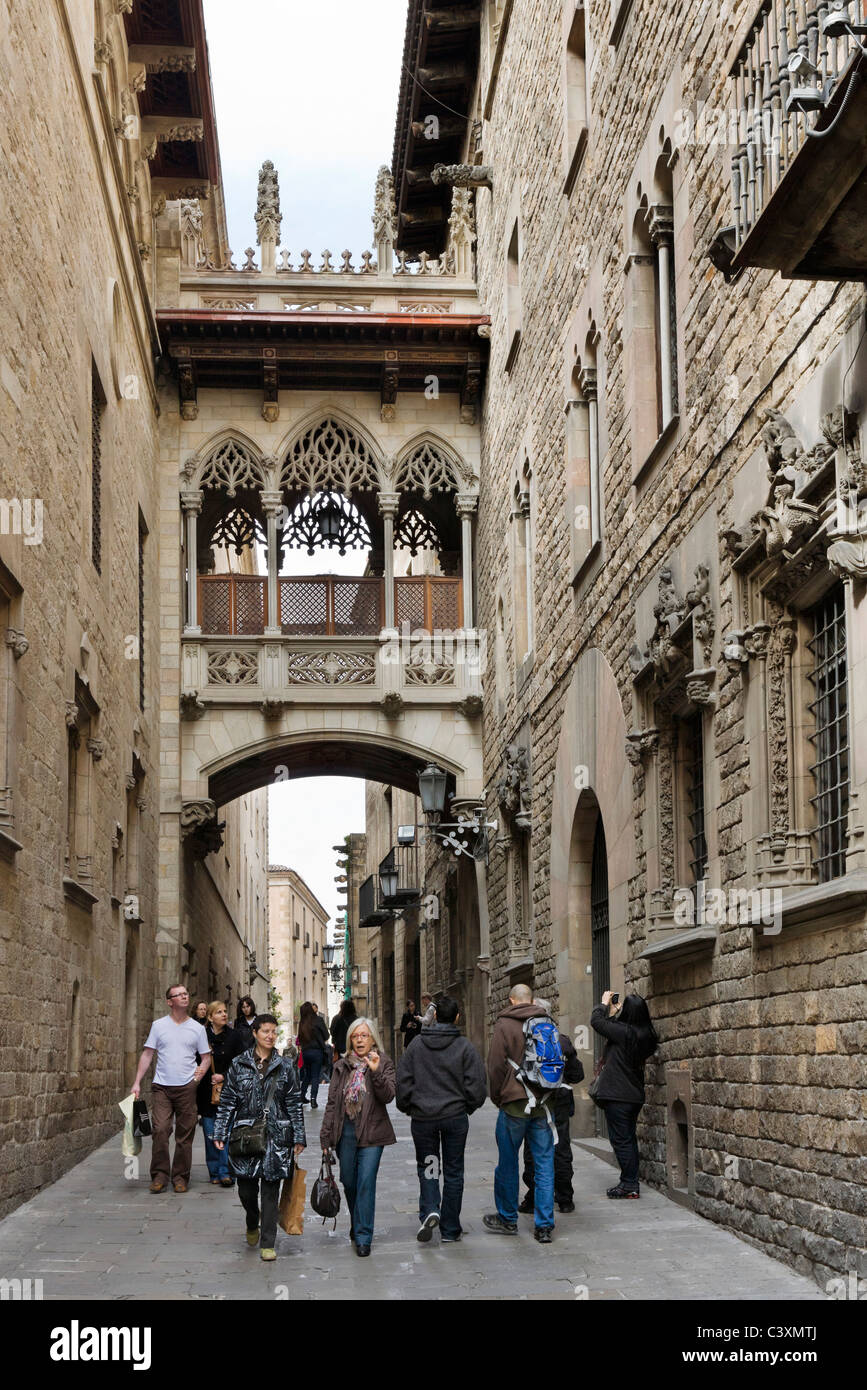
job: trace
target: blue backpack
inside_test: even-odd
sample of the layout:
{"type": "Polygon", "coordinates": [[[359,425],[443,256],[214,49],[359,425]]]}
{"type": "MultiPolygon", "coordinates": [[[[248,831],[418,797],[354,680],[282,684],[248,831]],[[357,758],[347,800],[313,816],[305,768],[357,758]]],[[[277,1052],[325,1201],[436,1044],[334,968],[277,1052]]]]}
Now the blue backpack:
{"type": "Polygon", "coordinates": [[[516,1078],[523,1085],[528,1099],[525,1113],[530,1114],[540,1105],[547,1115],[549,1124],[556,1130],[550,1110],[544,1103],[549,1095],[537,1096],[530,1088],[531,1084],[547,1094],[564,1087],[571,1090],[563,1080],[565,1061],[561,1047],[558,1025],[546,1014],[529,1017],[523,1024],[524,1040],[524,1053],[520,1065],[513,1060],[508,1059],[516,1074],[516,1078]]]}

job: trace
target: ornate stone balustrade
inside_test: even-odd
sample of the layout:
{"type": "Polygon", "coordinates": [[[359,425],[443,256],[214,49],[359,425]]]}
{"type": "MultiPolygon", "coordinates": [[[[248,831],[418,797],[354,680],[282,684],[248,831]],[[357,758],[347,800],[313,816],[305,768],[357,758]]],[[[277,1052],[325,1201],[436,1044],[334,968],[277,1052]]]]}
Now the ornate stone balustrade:
{"type": "Polygon", "coordinates": [[[186,636],[183,641],[181,715],[185,719],[199,719],[210,705],[255,705],[268,717],[278,716],[287,705],[301,703],[360,703],[381,705],[393,717],[399,717],[405,704],[440,704],[458,706],[470,699],[473,709],[481,697],[481,676],[486,665],[485,633],[460,631],[427,638],[407,629],[370,637],[288,637],[186,636]]]}

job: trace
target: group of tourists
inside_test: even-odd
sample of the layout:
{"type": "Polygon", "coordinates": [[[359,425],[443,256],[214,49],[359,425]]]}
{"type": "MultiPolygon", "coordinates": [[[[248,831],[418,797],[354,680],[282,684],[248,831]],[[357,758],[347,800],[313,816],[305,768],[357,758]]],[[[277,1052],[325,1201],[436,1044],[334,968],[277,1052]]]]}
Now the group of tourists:
{"type": "MultiPolygon", "coordinates": [[[[547,1004],[523,984],[514,986],[493,1030],[487,1064],[459,1028],[459,1006],[453,998],[422,996],[420,1014],[410,999],[400,1027],[407,1041],[399,1066],[383,1051],[372,1019],[357,1016],[352,1001],[345,1001],[329,1028],[312,1003],[301,1006],[295,1049],[277,1050],[279,1024],[273,1013],[256,1014],[252,999],[243,1000],[233,1029],[224,1003],[207,1004],[203,1021],[189,1016],[189,994],[181,984],[167,990],[168,1015],[154,1022],[142,1052],[132,1090],[136,1098],[155,1054],[158,1061],[152,1087],[153,1137],[150,1192],[188,1191],[196,1116],[201,1115],[211,1184],[237,1187],[246,1217],[246,1240],[267,1261],[275,1259],[280,1190],[307,1144],[303,1105],[314,1107],[329,1038],[334,1060],[318,1142],[324,1156],[335,1150],[350,1217],[350,1239],[358,1256],[369,1257],[374,1235],[377,1178],[384,1149],[397,1141],[386,1106],[393,1100],[410,1118],[419,1182],[419,1242],[427,1243],[438,1228],[442,1244],[460,1242],[465,1150],[470,1116],[490,1098],[498,1110],[495,1132],[498,1159],[494,1174],[494,1212],[482,1217],[486,1232],[517,1234],[519,1212],[534,1213],[534,1238],[543,1245],[552,1242],[555,1203],[561,1214],[574,1211],[573,1168],[569,1123],[575,1107],[572,1087],[583,1079],[583,1069],[570,1039],[559,1031],[547,1004]],[[174,1118],[176,1152],[169,1168],[169,1138],[174,1118]],[[522,1147],[525,1194],[520,1202],[519,1159],[522,1147]]],[[[644,1065],[659,1043],[644,998],[632,993],[623,1000],[607,991],[591,1015],[591,1026],[606,1042],[590,1089],[594,1100],[605,1111],[609,1137],[620,1166],[620,1180],[606,1192],[609,1198],[635,1200],[640,1196],[636,1123],[644,1101],[644,1065]]]]}

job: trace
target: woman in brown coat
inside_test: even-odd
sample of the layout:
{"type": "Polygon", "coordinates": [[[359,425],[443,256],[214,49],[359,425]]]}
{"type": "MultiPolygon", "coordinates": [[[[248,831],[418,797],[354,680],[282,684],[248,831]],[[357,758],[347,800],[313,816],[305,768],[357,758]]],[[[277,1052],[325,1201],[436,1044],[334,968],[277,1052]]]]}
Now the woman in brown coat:
{"type": "Polygon", "coordinates": [[[374,1226],[376,1181],[383,1148],[397,1141],[385,1107],[394,1097],[396,1087],[395,1068],[392,1059],[380,1051],[372,1022],[365,1018],[357,1018],[348,1029],[345,1054],[334,1064],[327,1104],[320,1131],[320,1141],[323,1151],[336,1147],[340,1168],[340,1177],[349,1207],[351,1221],[350,1236],[358,1256],[369,1256],[374,1226]]]}

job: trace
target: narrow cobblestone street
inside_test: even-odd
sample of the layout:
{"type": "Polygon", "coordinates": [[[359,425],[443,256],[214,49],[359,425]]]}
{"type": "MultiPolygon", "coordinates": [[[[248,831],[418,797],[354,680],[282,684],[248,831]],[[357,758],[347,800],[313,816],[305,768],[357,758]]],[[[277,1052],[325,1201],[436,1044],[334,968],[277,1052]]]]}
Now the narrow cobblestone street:
{"type": "MultiPolygon", "coordinates": [[[[237,1194],[208,1185],[201,1131],[197,1133],[191,1189],[185,1197],[148,1192],[149,1142],[141,1152],[138,1180],[126,1179],[118,1135],[0,1224],[0,1278],[41,1279],[45,1300],[256,1299],[339,1300],[357,1297],[362,1277],[366,1297],[377,1299],[520,1299],[525,1288],[538,1298],[608,1300],[822,1300],[826,1298],[814,1283],[645,1186],[640,1204],[613,1204],[605,1198],[614,1172],[608,1163],[574,1146],[576,1213],[558,1216],[554,1244],[543,1249],[532,1240],[532,1217],[521,1216],[518,1237],[498,1237],[484,1232],[480,1217],[493,1209],[494,1109],[488,1102],[471,1120],[463,1219],[465,1235],[461,1244],[441,1248],[438,1233],[427,1247],[416,1242],[417,1180],[408,1119],[390,1109],[400,1142],[384,1153],[377,1194],[376,1234],[371,1258],[361,1266],[349,1242],[345,1200],[334,1235],[308,1209],[303,1237],[278,1236],[276,1264],[266,1265],[244,1244],[244,1224],[237,1194]]],[[[315,1142],[324,1108],[306,1115],[310,1145],[305,1166],[312,1171],[319,1154],[315,1142]]]]}

